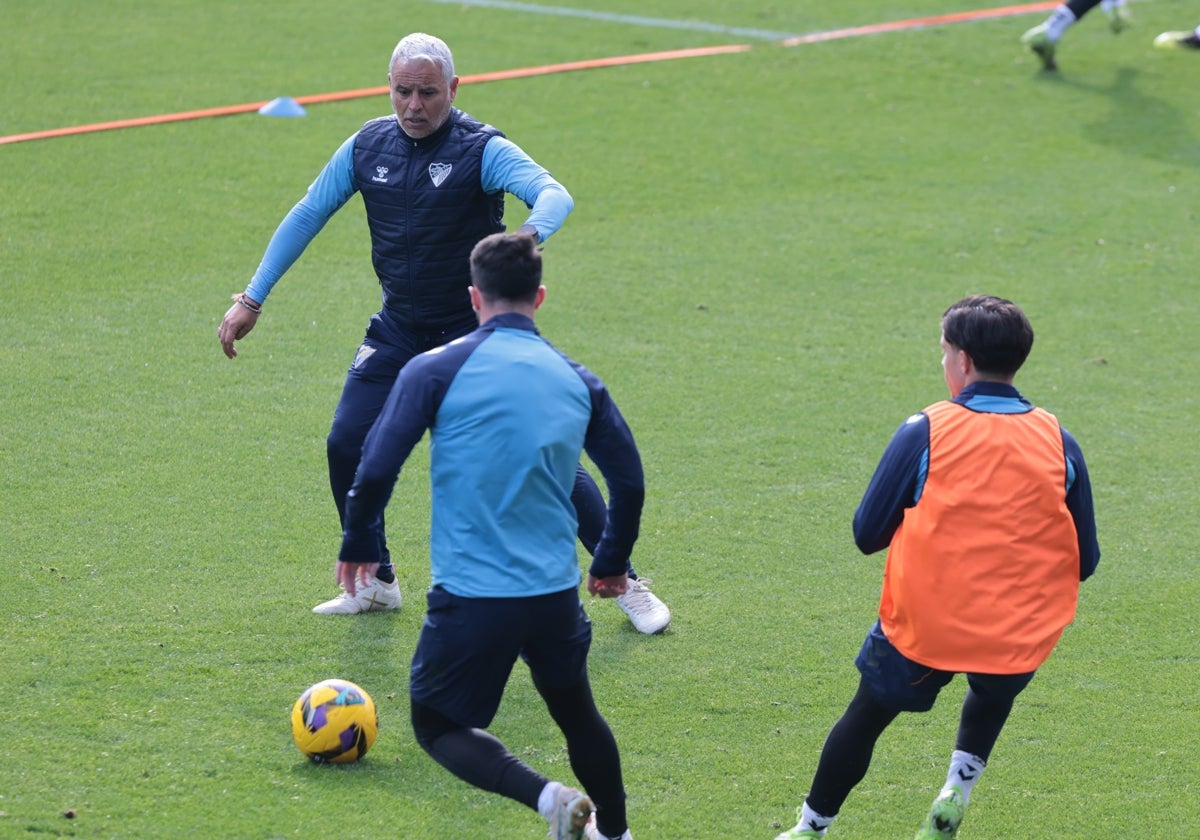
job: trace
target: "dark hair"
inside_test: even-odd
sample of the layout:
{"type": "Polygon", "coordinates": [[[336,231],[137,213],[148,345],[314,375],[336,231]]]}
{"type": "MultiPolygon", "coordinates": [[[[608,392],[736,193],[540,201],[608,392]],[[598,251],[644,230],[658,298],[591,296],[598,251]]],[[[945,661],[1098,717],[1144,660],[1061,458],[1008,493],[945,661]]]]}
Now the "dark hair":
{"type": "Polygon", "coordinates": [[[1023,364],[1032,348],[1034,337],[1032,326],[1023,311],[1011,301],[991,295],[974,295],[962,299],[949,307],[942,316],[942,333],[946,342],[966,352],[980,373],[1006,377],[1012,377],[1023,364]]]}
{"type": "Polygon", "coordinates": [[[475,245],[470,256],[471,283],[487,301],[533,302],[542,279],[542,257],[536,246],[536,238],[522,233],[507,234],[497,233],[488,236],[475,245]]]}

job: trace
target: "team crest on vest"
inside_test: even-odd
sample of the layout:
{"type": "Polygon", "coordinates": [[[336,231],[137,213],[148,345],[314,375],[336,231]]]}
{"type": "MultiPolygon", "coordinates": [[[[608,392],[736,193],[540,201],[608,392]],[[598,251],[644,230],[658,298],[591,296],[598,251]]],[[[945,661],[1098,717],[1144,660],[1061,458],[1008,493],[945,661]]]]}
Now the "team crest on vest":
{"type": "Polygon", "coordinates": [[[444,182],[451,172],[452,164],[446,163],[430,163],[428,170],[432,182],[435,187],[439,187],[444,182]]]}
{"type": "Polygon", "coordinates": [[[366,344],[362,344],[358,349],[354,360],[351,366],[354,369],[358,368],[363,362],[369,358],[376,352],[376,348],[366,344]]]}
{"type": "Polygon", "coordinates": [[[389,171],[388,167],[380,165],[375,167],[376,173],[372,178],[372,182],[387,183],[387,176],[389,171]]]}

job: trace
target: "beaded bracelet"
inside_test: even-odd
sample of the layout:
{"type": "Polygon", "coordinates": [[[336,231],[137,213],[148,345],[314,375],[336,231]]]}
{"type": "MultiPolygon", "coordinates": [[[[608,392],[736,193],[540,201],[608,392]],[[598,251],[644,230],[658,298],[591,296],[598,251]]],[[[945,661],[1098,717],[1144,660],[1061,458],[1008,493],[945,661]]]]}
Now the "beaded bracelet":
{"type": "Polygon", "coordinates": [[[232,296],[233,300],[239,303],[248,310],[255,314],[261,314],[263,305],[254,303],[246,297],[245,293],[237,293],[232,296]]]}

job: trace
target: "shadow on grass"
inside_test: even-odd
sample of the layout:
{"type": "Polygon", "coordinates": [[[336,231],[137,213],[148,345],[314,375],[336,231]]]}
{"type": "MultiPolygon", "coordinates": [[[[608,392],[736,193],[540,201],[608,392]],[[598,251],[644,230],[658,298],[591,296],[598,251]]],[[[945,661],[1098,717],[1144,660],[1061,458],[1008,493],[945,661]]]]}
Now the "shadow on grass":
{"type": "Polygon", "coordinates": [[[1107,99],[1113,107],[1106,115],[1083,126],[1085,138],[1093,143],[1170,165],[1200,169],[1200,141],[1177,107],[1146,92],[1138,82],[1144,71],[1137,67],[1121,66],[1116,68],[1112,82],[1105,84],[1060,71],[1042,71],[1036,76],[1039,83],[1067,88],[1086,94],[1107,99]]]}

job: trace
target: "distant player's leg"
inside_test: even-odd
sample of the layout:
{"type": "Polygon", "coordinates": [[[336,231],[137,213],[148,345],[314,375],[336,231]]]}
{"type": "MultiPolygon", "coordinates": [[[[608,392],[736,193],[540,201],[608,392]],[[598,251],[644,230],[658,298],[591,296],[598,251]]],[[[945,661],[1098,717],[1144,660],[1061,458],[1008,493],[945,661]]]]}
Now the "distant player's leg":
{"type": "Polygon", "coordinates": [[[1115,34],[1119,34],[1134,24],[1133,18],[1129,10],[1126,0],[1102,0],[1101,5],[1102,9],[1108,18],[1110,30],[1115,34]]]}
{"type": "Polygon", "coordinates": [[[1045,70],[1057,70],[1056,55],[1057,45],[1068,28],[1074,24],[1093,8],[1099,5],[1102,0],[1070,0],[1072,1],[1058,6],[1044,22],[1026,31],[1021,37],[1021,42],[1025,45],[1041,59],[1045,70]]]}
{"type": "MultiPolygon", "coordinates": [[[[606,502],[597,484],[587,469],[581,464],[577,469],[571,498],[576,510],[578,522],[577,537],[589,555],[593,555],[603,533],[606,521],[606,502]]],[[[618,605],[626,614],[636,629],[645,634],[661,633],[669,625],[671,618],[670,610],[649,588],[650,580],[638,578],[630,560],[627,570],[630,580],[629,588],[626,594],[616,599],[618,605]]]]}

